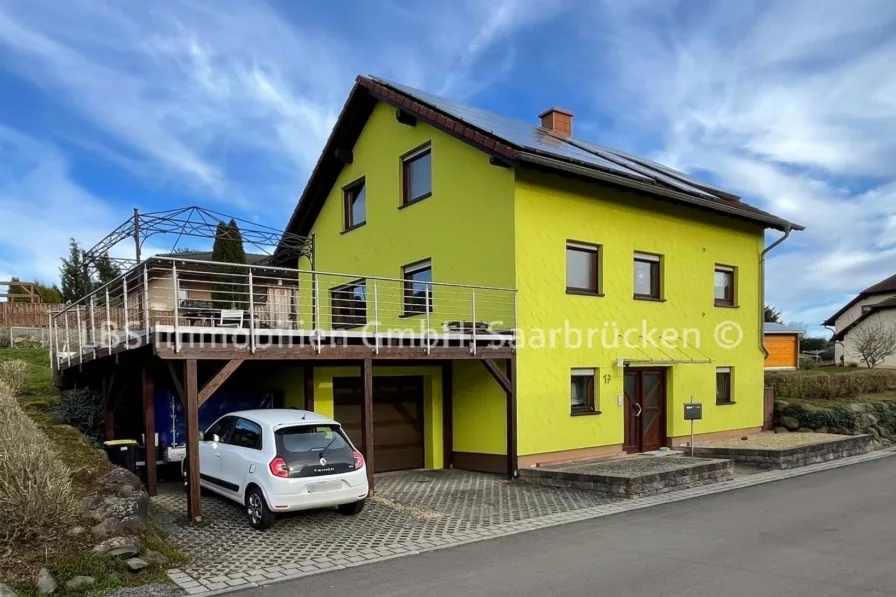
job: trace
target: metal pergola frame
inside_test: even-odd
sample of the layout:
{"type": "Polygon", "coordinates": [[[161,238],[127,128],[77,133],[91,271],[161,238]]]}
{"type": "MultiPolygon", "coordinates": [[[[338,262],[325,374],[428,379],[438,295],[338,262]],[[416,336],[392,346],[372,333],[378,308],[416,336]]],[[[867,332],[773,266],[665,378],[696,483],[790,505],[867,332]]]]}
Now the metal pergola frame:
{"type": "Polygon", "coordinates": [[[159,235],[177,235],[171,250],[175,251],[182,237],[214,239],[218,224],[234,220],[239,227],[244,244],[261,253],[272,256],[276,250],[278,261],[285,262],[305,256],[313,263],[313,238],[302,236],[197,206],[170,210],[141,213],[138,208],[134,208],[133,215],[122,223],[90,249],[83,251],[82,256],[86,277],[96,273],[98,260],[107,258],[121,269],[126,270],[141,262],[143,246],[147,239],[159,235]],[[125,240],[131,240],[134,244],[134,258],[112,257],[108,252],[125,240]]]}

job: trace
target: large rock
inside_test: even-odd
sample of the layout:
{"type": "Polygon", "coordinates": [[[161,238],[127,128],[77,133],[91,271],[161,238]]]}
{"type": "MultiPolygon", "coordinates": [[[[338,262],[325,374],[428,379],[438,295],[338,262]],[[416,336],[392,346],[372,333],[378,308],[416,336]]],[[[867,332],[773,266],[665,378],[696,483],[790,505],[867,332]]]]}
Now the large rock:
{"type": "Polygon", "coordinates": [[[122,489],[126,487],[133,491],[142,491],[143,488],[142,483],[136,475],[124,468],[116,467],[99,478],[99,481],[108,493],[119,493],[122,489]]]}
{"type": "Polygon", "coordinates": [[[139,534],[145,531],[147,527],[146,518],[138,516],[128,516],[121,520],[121,526],[126,531],[135,534],[139,534]]]}
{"type": "Polygon", "coordinates": [[[134,557],[138,555],[140,551],[140,540],[136,537],[127,537],[121,536],[107,539],[93,548],[92,552],[96,555],[102,557],[134,557]]]}
{"type": "Polygon", "coordinates": [[[854,403],[846,405],[846,408],[851,411],[857,413],[862,413],[867,412],[868,408],[867,404],[854,403]]]}
{"type": "Polygon", "coordinates": [[[146,567],[150,564],[143,559],[135,557],[127,560],[126,564],[132,572],[138,572],[146,567]]]}
{"type": "Polygon", "coordinates": [[[14,591],[4,584],[0,583],[0,597],[17,597],[14,591]]]}
{"type": "Polygon", "coordinates": [[[108,537],[119,535],[123,532],[125,528],[122,523],[122,522],[115,518],[110,517],[97,524],[91,528],[91,534],[98,539],[104,539],[108,537]]]}
{"type": "Polygon", "coordinates": [[[65,583],[66,589],[77,589],[95,584],[95,578],[88,576],[77,576],[65,583]]]}
{"type": "Polygon", "coordinates": [[[97,523],[113,518],[121,522],[129,518],[135,517],[139,519],[145,524],[149,502],[148,494],[141,490],[128,497],[120,497],[116,495],[108,495],[96,494],[82,499],[86,516],[97,523]]]}
{"type": "Polygon", "coordinates": [[[777,433],[787,433],[788,431],[789,430],[785,427],[781,426],[778,426],[774,427],[774,432],[777,433]]]}
{"type": "Polygon", "coordinates": [[[814,431],[817,433],[821,433],[826,434],[830,433],[829,429],[826,427],[823,426],[818,428],[814,431]]]}
{"type": "Polygon", "coordinates": [[[45,568],[41,568],[38,574],[36,585],[37,589],[40,594],[47,595],[51,594],[56,591],[57,586],[56,582],[49,570],[45,568]]]}
{"type": "Polygon", "coordinates": [[[862,413],[858,418],[857,425],[860,431],[866,429],[874,427],[878,425],[878,419],[874,414],[862,413]]]}
{"type": "Polygon", "coordinates": [[[153,563],[164,564],[167,562],[167,558],[162,554],[157,551],[151,550],[147,550],[141,555],[142,559],[149,563],[153,563]]]}
{"type": "Polygon", "coordinates": [[[789,416],[782,416],[779,421],[781,425],[785,427],[789,431],[796,431],[800,426],[800,422],[796,418],[789,416]]]}
{"type": "Polygon", "coordinates": [[[790,407],[790,403],[786,401],[778,399],[774,401],[774,410],[779,412],[784,410],[790,407]]]}
{"type": "Polygon", "coordinates": [[[807,427],[802,427],[798,429],[797,432],[802,433],[813,433],[815,432],[811,429],[807,427]]]}

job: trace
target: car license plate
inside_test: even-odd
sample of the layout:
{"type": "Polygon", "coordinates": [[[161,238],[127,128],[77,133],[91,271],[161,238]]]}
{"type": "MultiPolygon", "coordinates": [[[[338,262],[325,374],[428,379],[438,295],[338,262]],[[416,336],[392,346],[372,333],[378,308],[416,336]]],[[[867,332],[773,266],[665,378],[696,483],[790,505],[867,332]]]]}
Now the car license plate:
{"type": "Polygon", "coordinates": [[[324,482],[313,483],[308,485],[308,493],[318,493],[332,491],[340,489],[342,485],[341,481],[322,481],[324,482]]]}

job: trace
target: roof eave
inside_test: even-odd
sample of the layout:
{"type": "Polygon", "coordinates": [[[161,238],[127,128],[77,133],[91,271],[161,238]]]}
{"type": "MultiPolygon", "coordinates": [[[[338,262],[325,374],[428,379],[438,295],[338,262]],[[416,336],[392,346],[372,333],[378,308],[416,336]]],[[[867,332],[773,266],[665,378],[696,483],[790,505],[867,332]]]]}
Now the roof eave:
{"type": "Polygon", "coordinates": [[[764,224],[767,227],[783,231],[789,230],[802,231],[805,227],[782,219],[748,212],[717,203],[709,199],[705,199],[624,177],[601,171],[597,169],[578,165],[564,161],[527,152],[520,152],[516,155],[518,160],[560,170],[590,178],[600,180],[671,199],[698,207],[713,211],[725,213],[732,216],[764,224]]]}

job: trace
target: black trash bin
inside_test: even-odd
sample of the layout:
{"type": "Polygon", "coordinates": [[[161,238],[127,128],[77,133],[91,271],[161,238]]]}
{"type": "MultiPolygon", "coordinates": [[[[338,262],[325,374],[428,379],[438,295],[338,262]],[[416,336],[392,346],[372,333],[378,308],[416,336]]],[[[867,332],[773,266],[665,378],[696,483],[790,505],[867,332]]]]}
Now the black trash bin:
{"type": "Polygon", "coordinates": [[[138,444],[136,440],[124,439],[120,440],[110,440],[103,443],[110,461],[114,464],[132,472],[136,474],[137,448],[138,444]]]}

